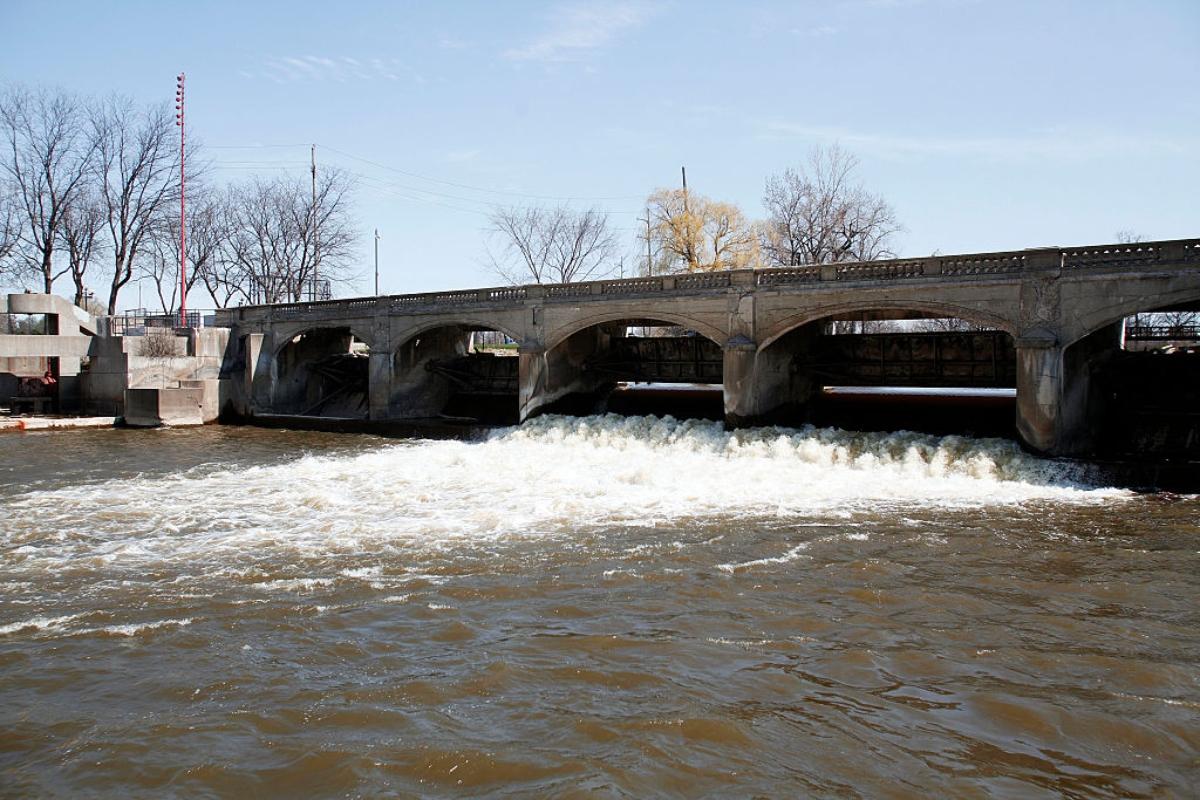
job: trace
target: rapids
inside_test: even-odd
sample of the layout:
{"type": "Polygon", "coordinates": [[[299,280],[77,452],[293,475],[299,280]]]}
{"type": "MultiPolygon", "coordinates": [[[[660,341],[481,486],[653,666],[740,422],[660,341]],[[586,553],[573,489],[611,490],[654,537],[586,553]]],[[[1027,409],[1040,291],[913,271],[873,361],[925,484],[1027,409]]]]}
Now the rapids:
{"type": "Polygon", "coordinates": [[[961,794],[1136,796],[1183,793],[1198,771],[1200,499],[1106,489],[1082,467],[1035,459],[1005,440],[780,428],[725,431],[718,423],[609,415],[589,418],[545,417],[465,441],[407,440],[238,428],[62,432],[0,437],[0,686],[0,795],[114,794],[152,796],[268,794],[649,796],[961,794]]]}

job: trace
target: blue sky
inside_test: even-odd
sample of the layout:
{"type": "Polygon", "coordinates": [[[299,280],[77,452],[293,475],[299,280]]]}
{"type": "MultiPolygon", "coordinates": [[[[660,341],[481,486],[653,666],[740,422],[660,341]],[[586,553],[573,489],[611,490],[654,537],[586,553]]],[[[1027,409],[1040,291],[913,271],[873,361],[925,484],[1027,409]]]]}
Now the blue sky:
{"type": "Polygon", "coordinates": [[[685,164],[691,188],[760,216],[764,178],[802,162],[812,145],[836,142],[859,157],[862,182],[891,201],[906,229],[898,241],[903,255],[1106,242],[1124,228],[1154,239],[1200,236],[1200,2],[848,0],[825,2],[454,2],[434,3],[32,2],[0,0],[0,81],[55,85],[92,95],[119,92],[143,101],[170,100],[177,71],[187,70],[189,125],[223,180],[279,171],[306,174],[310,143],[317,143],[319,164],[337,164],[360,175],[356,211],[363,230],[361,291],[370,290],[371,228],[380,229],[382,289],[391,293],[496,284],[483,249],[488,210],[497,204],[571,201],[608,209],[636,259],[636,220],[651,189],[676,185],[685,164]]]}

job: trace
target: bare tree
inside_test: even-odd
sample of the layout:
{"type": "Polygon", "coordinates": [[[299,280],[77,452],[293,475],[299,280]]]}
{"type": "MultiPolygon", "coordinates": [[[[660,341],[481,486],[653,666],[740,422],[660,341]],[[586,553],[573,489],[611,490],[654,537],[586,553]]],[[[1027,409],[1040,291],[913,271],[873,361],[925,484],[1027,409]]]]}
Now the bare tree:
{"type": "Polygon", "coordinates": [[[514,207],[497,209],[490,216],[492,234],[499,240],[498,254],[488,251],[492,266],[496,273],[513,285],[528,283],[568,283],[588,280],[605,276],[613,270],[611,262],[617,250],[617,239],[610,227],[607,213],[594,209],[576,211],[564,205],[552,208],[514,207]]]}
{"type": "Polygon", "coordinates": [[[208,217],[208,224],[203,223],[193,228],[193,234],[208,242],[201,247],[211,252],[211,256],[203,261],[203,265],[197,272],[217,307],[224,308],[232,305],[235,301],[250,302],[255,296],[247,266],[249,260],[240,257],[245,248],[246,237],[237,235],[238,209],[238,191],[228,186],[221,194],[212,196],[212,201],[206,212],[200,215],[202,220],[208,217]]]}
{"type": "MultiPolygon", "coordinates": [[[[202,283],[222,308],[219,298],[222,294],[215,278],[221,274],[220,261],[227,239],[225,195],[214,192],[202,185],[189,191],[187,218],[186,254],[188,266],[184,281],[190,296],[196,286],[202,283]]],[[[148,278],[154,286],[164,313],[171,313],[177,306],[180,285],[179,262],[180,220],[178,214],[165,214],[150,236],[136,270],[139,278],[148,278]]]]}
{"type": "Polygon", "coordinates": [[[1188,310],[1172,310],[1160,312],[1161,321],[1170,331],[1172,336],[1182,339],[1195,337],[1195,329],[1200,322],[1200,313],[1188,310]]]}
{"type": "Polygon", "coordinates": [[[1196,335],[1196,329],[1200,324],[1200,312],[1189,310],[1185,308],[1140,313],[1126,319],[1127,326],[1132,322],[1133,327],[1156,328],[1163,329],[1169,337],[1177,339],[1193,339],[1196,335]]]}
{"type": "Polygon", "coordinates": [[[853,180],[858,159],[835,146],[811,152],[806,168],[799,170],[788,169],[781,175],[768,178],[763,199],[768,215],[763,231],[762,246],[769,264],[779,266],[833,263],[843,261],[868,261],[895,256],[891,241],[901,228],[890,205],[879,196],[871,194],[853,180]]]}
{"type": "Polygon", "coordinates": [[[32,91],[13,89],[0,98],[0,127],[3,137],[4,152],[0,162],[0,173],[11,188],[12,213],[16,234],[9,243],[9,258],[16,257],[15,272],[39,276],[45,292],[51,293],[55,279],[67,270],[55,264],[55,249],[59,242],[64,214],[85,185],[91,167],[95,144],[86,133],[79,99],[66,93],[46,90],[32,91]]]}
{"type": "Polygon", "coordinates": [[[1115,232],[1116,242],[1122,244],[1133,244],[1140,243],[1145,241],[1145,237],[1141,234],[1135,231],[1128,229],[1123,229],[1115,232]]]}
{"type": "MultiPolygon", "coordinates": [[[[137,280],[148,279],[154,288],[162,313],[169,314],[176,310],[180,287],[179,272],[179,238],[169,236],[165,223],[161,230],[148,237],[141,249],[135,269],[137,280]]],[[[194,276],[189,274],[189,283],[194,282],[194,276]]]]}
{"type": "Polygon", "coordinates": [[[909,328],[914,332],[936,332],[940,333],[967,332],[980,332],[994,329],[980,323],[953,317],[933,317],[924,319],[914,320],[909,323],[909,328]]]}
{"type": "Polygon", "coordinates": [[[133,279],[134,268],[142,249],[156,233],[164,229],[164,219],[179,199],[179,146],[174,118],[166,104],[138,109],[126,98],[112,98],[93,110],[92,119],[97,146],[96,169],[97,185],[105,213],[112,267],[107,313],[115,314],[120,290],[133,279]]]}
{"type": "Polygon", "coordinates": [[[836,334],[893,334],[916,333],[968,333],[988,331],[993,329],[981,324],[958,318],[946,317],[933,317],[913,319],[874,319],[864,315],[857,319],[836,319],[828,322],[828,332],[836,334]]]}
{"type": "Polygon", "coordinates": [[[353,184],[346,172],[334,169],[325,171],[318,181],[316,203],[312,203],[311,188],[307,181],[290,178],[269,180],[254,178],[246,185],[234,188],[227,197],[228,207],[224,221],[215,223],[228,226],[224,242],[205,280],[224,294],[226,302],[236,296],[247,302],[301,301],[317,277],[334,285],[350,282],[355,276],[350,272],[358,236],[350,218],[353,184]]]}
{"type": "Polygon", "coordinates": [[[698,194],[681,190],[660,189],[651,194],[646,203],[651,221],[650,237],[660,255],[659,267],[663,272],[684,271],[688,272],[738,269],[753,266],[758,260],[758,236],[737,205],[713,200],[698,194]]]}
{"type": "Polygon", "coordinates": [[[228,248],[226,275],[234,271],[239,274],[238,291],[246,302],[279,302],[292,299],[292,287],[303,288],[295,278],[296,264],[301,260],[299,239],[292,231],[286,206],[297,202],[295,189],[288,189],[285,181],[254,178],[247,184],[236,188],[232,193],[231,232],[228,248]]]}
{"type": "Polygon", "coordinates": [[[0,181],[0,282],[15,276],[18,272],[17,265],[14,258],[19,240],[18,235],[18,212],[15,195],[5,181],[0,181]]]}
{"type": "Polygon", "coordinates": [[[187,239],[187,254],[190,265],[189,278],[189,289],[197,280],[202,282],[218,307],[225,308],[235,292],[223,285],[229,276],[224,268],[230,234],[228,193],[206,190],[196,194],[189,208],[187,239]]]}
{"type": "MultiPolygon", "coordinates": [[[[145,333],[140,339],[138,351],[138,355],[158,360],[164,360],[181,354],[173,328],[148,328],[145,333]]],[[[160,378],[166,377],[160,374],[160,378]]]]}
{"type": "Polygon", "coordinates": [[[103,247],[103,235],[106,218],[104,209],[98,198],[80,195],[65,211],[59,233],[60,242],[67,255],[68,269],[75,287],[74,303],[78,306],[83,306],[87,295],[86,282],[87,274],[103,247]]]}

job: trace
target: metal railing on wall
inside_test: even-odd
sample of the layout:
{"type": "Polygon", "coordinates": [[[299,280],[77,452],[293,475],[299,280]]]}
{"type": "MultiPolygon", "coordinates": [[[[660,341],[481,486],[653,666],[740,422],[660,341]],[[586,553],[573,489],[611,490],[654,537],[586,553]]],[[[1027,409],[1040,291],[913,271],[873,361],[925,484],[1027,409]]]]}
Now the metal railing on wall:
{"type": "Polygon", "coordinates": [[[1125,339],[1132,341],[1200,341],[1200,324],[1127,324],[1125,330],[1125,339]]]}
{"type": "Polygon", "coordinates": [[[107,321],[111,335],[144,336],[148,329],[171,329],[186,328],[195,329],[211,327],[215,324],[216,311],[212,309],[189,309],[183,317],[177,312],[170,313],[152,312],[145,309],[133,309],[118,315],[103,317],[107,321]]]}

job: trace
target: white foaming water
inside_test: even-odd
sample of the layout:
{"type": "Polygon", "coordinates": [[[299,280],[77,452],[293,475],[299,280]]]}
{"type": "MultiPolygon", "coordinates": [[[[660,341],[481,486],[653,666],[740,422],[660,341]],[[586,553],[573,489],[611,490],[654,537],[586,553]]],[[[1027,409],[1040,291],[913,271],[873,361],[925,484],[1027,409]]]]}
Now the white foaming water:
{"type": "Polygon", "coordinates": [[[84,614],[71,614],[54,617],[40,616],[0,626],[0,637],[16,633],[29,635],[46,634],[86,635],[91,634],[104,634],[131,637],[146,632],[168,627],[185,627],[194,621],[190,618],[154,620],[150,622],[96,627],[71,625],[71,622],[88,616],[84,614]]]}
{"type": "MultiPolygon", "coordinates": [[[[1130,493],[1076,485],[1064,466],[1026,456],[1012,442],[902,433],[850,433],[838,430],[765,428],[726,432],[719,423],[611,415],[586,418],[542,417],[519,427],[500,430],[479,442],[443,441],[391,442],[357,455],[306,456],[285,464],[141,478],[25,494],[10,502],[1,542],[8,553],[0,569],[22,573],[73,566],[87,569],[187,563],[219,565],[232,571],[257,557],[324,557],[417,548],[428,550],[511,536],[567,535],[582,528],[604,529],[710,519],[844,519],[857,513],[926,507],[959,508],[1040,500],[1070,503],[1106,502],[1130,493]]],[[[262,588],[298,591],[312,587],[282,580],[262,588]]]]}
{"type": "Polygon", "coordinates": [[[39,616],[9,624],[0,625],[0,636],[7,635],[12,633],[32,631],[55,631],[64,629],[68,623],[82,616],[78,614],[70,614],[51,617],[39,616]]]}

